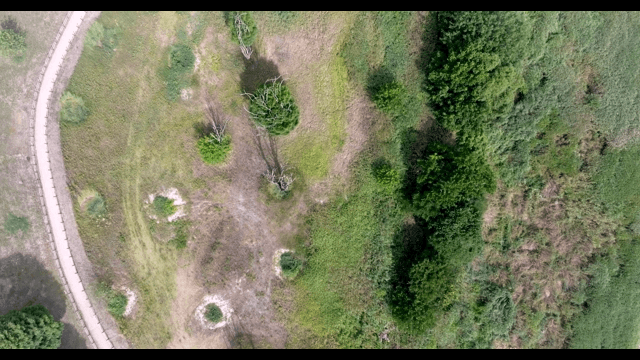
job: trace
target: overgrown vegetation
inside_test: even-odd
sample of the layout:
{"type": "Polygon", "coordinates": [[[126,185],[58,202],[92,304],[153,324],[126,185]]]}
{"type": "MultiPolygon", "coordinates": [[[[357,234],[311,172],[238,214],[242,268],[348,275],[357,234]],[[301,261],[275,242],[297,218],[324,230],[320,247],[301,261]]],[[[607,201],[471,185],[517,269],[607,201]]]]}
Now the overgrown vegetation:
{"type": "Polygon", "coordinates": [[[7,213],[4,224],[4,228],[9,234],[14,235],[21,231],[24,235],[29,229],[30,225],[28,219],[25,217],[18,216],[12,213],[7,213]]]}
{"type": "Polygon", "coordinates": [[[24,55],[24,53],[27,47],[26,40],[26,31],[18,25],[17,21],[13,16],[9,16],[0,21],[0,56],[12,57],[19,58],[24,55]]]}
{"type": "Polygon", "coordinates": [[[64,326],[62,322],[55,321],[53,317],[44,306],[38,304],[27,306],[20,310],[13,310],[4,315],[0,316],[0,349],[57,349],[61,344],[61,339],[64,326]]]}
{"type": "Polygon", "coordinates": [[[117,36],[115,28],[105,28],[100,22],[96,21],[92,25],[89,29],[85,38],[85,44],[91,47],[98,47],[102,49],[108,53],[112,53],[115,49],[117,44],[117,36]]]}
{"type": "Polygon", "coordinates": [[[60,102],[61,100],[60,120],[67,123],[74,124],[79,124],[85,121],[89,114],[89,110],[85,105],[84,100],[79,96],[75,95],[69,91],[65,91],[62,96],[60,102]]]}

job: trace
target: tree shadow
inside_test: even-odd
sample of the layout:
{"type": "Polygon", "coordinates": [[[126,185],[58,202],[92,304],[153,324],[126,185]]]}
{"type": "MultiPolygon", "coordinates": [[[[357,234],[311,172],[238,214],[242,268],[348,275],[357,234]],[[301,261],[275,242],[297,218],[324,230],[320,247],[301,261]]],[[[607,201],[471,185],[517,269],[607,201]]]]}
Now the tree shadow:
{"type": "Polygon", "coordinates": [[[277,66],[274,62],[263,57],[260,57],[256,50],[248,61],[246,58],[242,57],[244,64],[244,70],[240,76],[240,84],[243,92],[254,93],[258,87],[266,82],[267,80],[277,78],[281,76],[277,66]]]}
{"type": "MultiPolygon", "coordinates": [[[[15,254],[0,260],[0,316],[12,310],[19,310],[28,305],[40,304],[46,307],[56,321],[60,321],[66,312],[66,296],[62,286],[52,274],[33,256],[20,254],[15,254]]],[[[85,340],[71,324],[64,323],[61,348],[86,348],[85,340]]]]}
{"type": "Polygon", "coordinates": [[[406,221],[394,236],[392,248],[392,275],[390,280],[391,288],[389,302],[397,307],[401,307],[405,304],[398,303],[398,299],[405,298],[408,296],[410,283],[410,273],[413,266],[417,263],[427,258],[432,258],[437,254],[432,246],[427,242],[428,232],[427,222],[423,219],[418,217],[413,217],[406,221]]]}

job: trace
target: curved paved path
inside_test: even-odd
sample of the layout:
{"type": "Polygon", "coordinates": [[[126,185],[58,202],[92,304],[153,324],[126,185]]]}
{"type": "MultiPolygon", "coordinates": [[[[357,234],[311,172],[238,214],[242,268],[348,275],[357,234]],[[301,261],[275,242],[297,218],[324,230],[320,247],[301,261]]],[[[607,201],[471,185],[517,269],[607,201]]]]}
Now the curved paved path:
{"type": "Polygon", "coordinates": [[[92,307],[78,274],[70,251],[58,201],[56,196],[50,164],[46,130],[48,110],[52,90],[56,80],[58,71],[64,59],[70,44],[86,13],[82,11],[73,12],[65,28],[46,68],[38,95],[35,114],[34,138],[37,163],[46,209],[57,254],[63,274],[73,298],[95,345],[101,349],[114,347],[105,333],[92,307]]]}

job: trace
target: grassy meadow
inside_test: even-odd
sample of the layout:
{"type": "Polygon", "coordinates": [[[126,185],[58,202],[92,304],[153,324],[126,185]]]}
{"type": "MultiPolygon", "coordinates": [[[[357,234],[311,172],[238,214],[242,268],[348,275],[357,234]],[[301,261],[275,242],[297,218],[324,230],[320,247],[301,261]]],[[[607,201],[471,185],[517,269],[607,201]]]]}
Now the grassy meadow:
{"type": "MultiPolygon", "coordinates": [[[[206,121],[199,95],[212,92],[226,114],[243,118],[246,99],[240,95],[261,80],[282,75],[302,111],[302,123],[279,141],[282,158],[297,178],[292,197],[264,202],[269,211],[261,215],[280,225],[293,224],[291,233],[279,233],[279,241],[303,257],[301,270],[294,278],[275,283],[269,303],[287,330],[286,347],[297,348],[612,348],[637,347],[640,321],[637,282],[640,221],[638,97],[636,93],[640,64],[637,13],[535,12],[509,14],[398,12],[322,13],[317,12],[253,12],[258,29],[253,62],[245,61],[231,40],[223,14],[212,12],[105,12],[97,20],[103,28],[87,43],[66,91],[82,98],[89,114],[82,123],[61,123],[63,153],[73,193],[80,199],[75,209],[78,226],[89,256],[105,284],[126,278],[141,291],[137,317],[117,320],[124,335],[138,347],[164,347],[172,340],[171,304],[176,295],[176,273],[179,260],[192,257],[189,236],[199,224],[184,221],[172,228],[150,219],[148,197],[173,186],[187,199],[202,190],[226,207],[235,201],[215,193],[217,183],[229,180],[203,171],[196,145],[198,125],[206,121]],[[171,67],[173,53],[186,47],[195,50],[195,69],[171,67]],[[358,149],[343,173],[333,169],[350,146],[358,149]],[[379,93],[391,83],[399,95],[384,104],[379,93]],[[366,139],[354,147],[352,135],[359,125],[366,139]],[[163,232],[175,233],[172,241],[159,241],[163,232]],[[366,119],[364,126],[353,120],[354,116],[366,119]]],[[[230,156],[238,155],[236,139],[230,156]]]]}

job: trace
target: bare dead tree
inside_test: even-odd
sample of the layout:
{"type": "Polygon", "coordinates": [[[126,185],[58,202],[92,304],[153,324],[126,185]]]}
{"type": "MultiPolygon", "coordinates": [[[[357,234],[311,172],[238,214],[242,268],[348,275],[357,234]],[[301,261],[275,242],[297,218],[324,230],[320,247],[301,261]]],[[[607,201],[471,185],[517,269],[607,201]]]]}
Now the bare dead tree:
{"type": "Polygon", "coordinates": [[[220,143],[224,139],[226,127],[230,119],[223,114],[210,96],[206,96],[206,109],[205,114],[209,121],[212,129],[211,135],[220,143]]]}
{"type": "Polygon", "coordinates": [[[256,131],[254,133],[254,141],[261,155],[267,166],[267,171],[262,175],[271,183],[277,186],[281,191],[285,192],[289,191],[295,179],[287,173],[288,167],[279,161],[278,149],[276,141],[274,137],[268,133],[264,127],[256,127],[256,131]]]}
{"type": "Polygon", "coordinates": [[[250,28],[242,19],[243,12],[242,14],[238,13],[235,17],[234,22],[237,35],[240,46],[241,51],[244,57],[249,60],[251,55],[253,51],[251,46],[245,46],[243,39],[244,35],[250,32],[250,28]]]}

